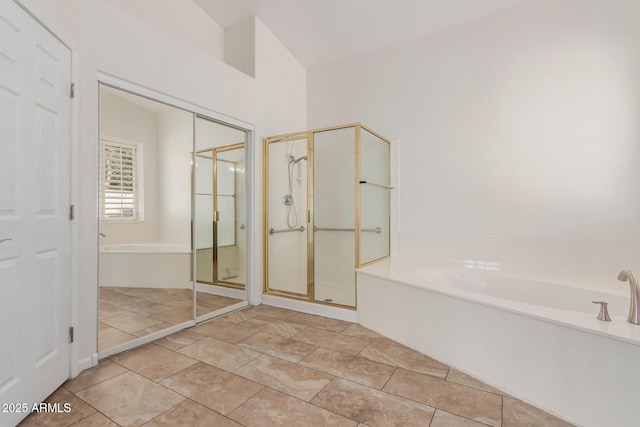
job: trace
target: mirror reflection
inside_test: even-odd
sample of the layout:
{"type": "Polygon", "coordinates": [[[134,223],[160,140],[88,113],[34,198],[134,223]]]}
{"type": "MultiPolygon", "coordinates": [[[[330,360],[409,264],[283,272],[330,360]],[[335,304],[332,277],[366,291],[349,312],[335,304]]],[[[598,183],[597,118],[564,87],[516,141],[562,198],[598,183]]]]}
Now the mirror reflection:
{"type": "Polygon", "coordinates": [[[170,106],[103,85],[100,86],[100,117],[99,225],[100,237],[99,260],[99,315],[98,350],[102,351],[135,339],[193,319],[193,283],[191,277],[192,254],[191,249],[191,178],[193,142],[193,114],[170,106]]]}
{"type": "Polygon", "coordinates": [[[196,299],[197,317],[220,308],[220,304],[235,304],[245,299],[246,258],[245,207],[245,132],[202,117],[196,117],[195,193],[195,221],[194,236],[196,264],[196,285],[198,292],[196,299]]]}

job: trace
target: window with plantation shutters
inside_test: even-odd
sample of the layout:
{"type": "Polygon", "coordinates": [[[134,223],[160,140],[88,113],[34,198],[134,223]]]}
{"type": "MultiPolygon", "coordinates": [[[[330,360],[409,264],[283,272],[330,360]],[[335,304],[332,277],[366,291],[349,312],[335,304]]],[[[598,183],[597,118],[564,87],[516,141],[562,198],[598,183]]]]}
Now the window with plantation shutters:
{"type": "Polygon", "coordinates": [[[138,191],[139,187],[137,170],[138,156],[136,145],[102,140],[101,146],[100,219],[105,220],[138,220],[138,191]]]}

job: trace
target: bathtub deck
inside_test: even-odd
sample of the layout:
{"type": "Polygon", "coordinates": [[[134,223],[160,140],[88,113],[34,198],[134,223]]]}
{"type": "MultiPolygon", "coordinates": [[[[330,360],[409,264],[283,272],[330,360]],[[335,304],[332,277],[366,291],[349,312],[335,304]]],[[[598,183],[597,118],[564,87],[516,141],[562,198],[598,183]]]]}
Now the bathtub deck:
{"type": "Polygon", "coordinates": [[[50,402],[72,402],[73,411],[66,413],[37,413],[26,419],[22,426],[69,425],[80,421],[84,425],[129,425],[130,420],[137,420],[136,424],[184,426],[196,425],[245,426],[410,426],[451,427],[522,426],[549,427],[570,425],[430,358],[355,324],[263,305],[242,310],[180,332],[143,347],[101,361],[99,365],[65,384],[48,398],[50,402]]]}

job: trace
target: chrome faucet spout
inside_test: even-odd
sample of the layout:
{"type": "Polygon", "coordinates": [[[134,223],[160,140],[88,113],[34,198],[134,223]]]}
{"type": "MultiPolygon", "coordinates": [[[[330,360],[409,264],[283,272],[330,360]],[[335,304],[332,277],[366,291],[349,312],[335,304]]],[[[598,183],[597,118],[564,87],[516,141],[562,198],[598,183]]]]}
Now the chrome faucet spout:
{"type": "Polygon", "coordinates": [[[630,307],[628,317],[628,322],[633,324],[640,325],[640,315],[639,311],[640,301],[640,288],[638,282],[633,273],[629,270],[625,270],[620,272],[617,279],[624,282],[628,281],[630,288],[630,307]]]}

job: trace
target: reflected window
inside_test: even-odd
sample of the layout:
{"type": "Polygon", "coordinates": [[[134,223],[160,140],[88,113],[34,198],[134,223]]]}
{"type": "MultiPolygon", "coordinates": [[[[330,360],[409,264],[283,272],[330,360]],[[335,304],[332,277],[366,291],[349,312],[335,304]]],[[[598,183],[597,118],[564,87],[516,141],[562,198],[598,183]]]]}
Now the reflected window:
{"type": "Polygon", "coordinates": [[[140,184],[138,174],[138,165],[142,152],[136,144],[131,144],[101,140],[101,177],[102,181],[100,187],[100,220],[125,220],[134,221],[140,219],[140,201],[139,192],[140,184]]]}

